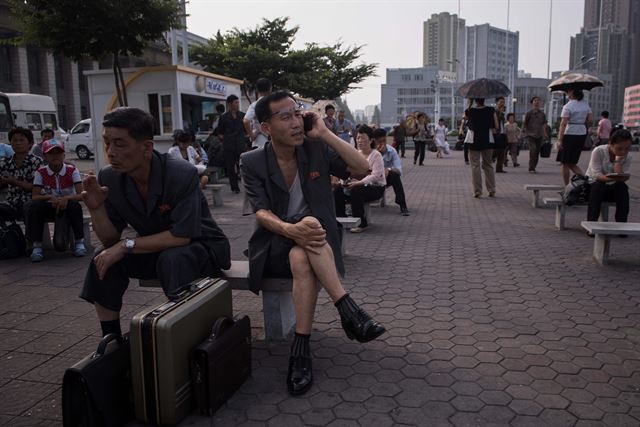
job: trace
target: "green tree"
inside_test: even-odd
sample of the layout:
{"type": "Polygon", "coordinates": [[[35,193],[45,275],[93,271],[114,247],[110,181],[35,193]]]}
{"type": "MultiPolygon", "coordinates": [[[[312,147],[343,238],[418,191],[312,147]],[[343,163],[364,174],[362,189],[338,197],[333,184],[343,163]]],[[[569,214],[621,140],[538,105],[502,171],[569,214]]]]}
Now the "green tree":
{"type": "Polygon", "coordinates": [[[245,97],[254,90],[257,79],[265,77],[271,80],[275,89],[287,89],[301,96],[314,99],[335,99],[352,89],[366,78],[374,74],[377,64],[354,64],[361,56],[362,46],[344,46],[342,42],[337,42],[331,46],[320,46],[315,43],[307,43],[303,49],[292,49],[299,26],[288,27],[288,16],[271,20],[264,19],[262,23],[253,29],[243,30],[236,28],[224,34],[218,33],[204,45],[194,46],[190,54],[192,59],[207,71],[239,78],[244,81],[245,97]]]}
{"type": "Polygon", "coordinates": [[[33,44],[78,61],[84,58],[99,60],[109,55],[113,57],[113,69],[117,95],[120,105],[127,105],[127,97],[119,56],[140,55],[149,42],[162,39],[164,33],[170,29],[179,27],[180,10],[178,2],[174,0],[55,0],[9,0],[12,10],[17,18],[22,33],[10,42],[17,44],[33,44]]]}

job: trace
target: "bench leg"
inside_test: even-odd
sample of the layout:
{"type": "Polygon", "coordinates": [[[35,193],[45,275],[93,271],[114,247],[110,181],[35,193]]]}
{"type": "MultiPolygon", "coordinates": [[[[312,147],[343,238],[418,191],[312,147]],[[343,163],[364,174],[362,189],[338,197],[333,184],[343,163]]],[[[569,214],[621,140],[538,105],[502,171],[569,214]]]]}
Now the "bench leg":
{"type": "Polygon", "coordinates": [[[563,203],[562,205],[557,205],[556,208],[556,216],[555,223],[557,230],[563,230],[565,229],[565,225],[566,207],[563,203]]]}
{"type": "Polygon", "coordinates": [[[223,202],[222,195],[220,190],[212,190],[212,192],[213,206],[216,207],[223,206],[223,202]]]}
{"type": "Polygon", "coordinates": [[[268,292],[262,291],[265,333],[265,340],[283,340],[287,338],[293,329],[295,322],[295,312],[291,292],[268,292]]]}
{"type": "Polygon", "coordinates": [[[532,197],[532,207],[534,208],[538,208],[540,205],[540,191],[538,190],[533,190],[532,197]]]}
{"type": "Polygon", "coordinates": [[[601,265],[608,265],[610,242],[610,235],[596,234],[594,240],[594,245],[593,256],[596,261],[601,265]]]}

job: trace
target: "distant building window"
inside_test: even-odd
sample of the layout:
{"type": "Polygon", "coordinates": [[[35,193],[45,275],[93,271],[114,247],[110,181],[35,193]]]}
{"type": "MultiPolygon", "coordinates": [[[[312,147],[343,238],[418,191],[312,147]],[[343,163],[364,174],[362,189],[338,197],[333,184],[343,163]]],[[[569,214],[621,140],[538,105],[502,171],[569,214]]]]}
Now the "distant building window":
{"type": "Polygon", "coordinates": [[[39,87],[41,86],[41,65],[40,56],[38,50],[32,48],[28,48],[27,53],[28,73],[30,86],[39,87]]]}
{"type": "Polygon", "coordinates": [[[403,74],[402,77],[402,81],[410,81],[411,79],[411,75],[407,74],[403,74]]]}
{"type": "Polygon", "coordinates": [[[0,81],[8,83],[13,83],[13,78],[11,70],[11,47],[9,46],[0,45],[0,81]]]}
{"type": "Polygon", "coordinates": [[[418,74],[414,75],[414,80],[417,81],[423,81],[423,77],[425,77],[421,74],[418,74]]]}

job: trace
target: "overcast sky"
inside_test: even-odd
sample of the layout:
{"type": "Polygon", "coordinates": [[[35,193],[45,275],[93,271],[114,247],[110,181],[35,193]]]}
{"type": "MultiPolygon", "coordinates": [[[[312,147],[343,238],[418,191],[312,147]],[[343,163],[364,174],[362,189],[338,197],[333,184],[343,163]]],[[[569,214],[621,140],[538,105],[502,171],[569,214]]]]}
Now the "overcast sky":
{"type": "MultiPolygon", "coordinates": [[[[488,23],[498,28],[507,28],[507,0],[429,0],[425,1],[403,0],[296,0],[189,0],[187,7],[189,31],[205,37],[211,37],[219,30],[223,33],[235,27],[242,29],[252,28],[260,24],[263,18],[290,17],[290,24],[300,26],[294,47],[302,47],[305,42],[332,44],[339,39],[349,45],[364,45],[362,61],[369,63],[378,63],[377,76],[368,79],[361,84],[362,88],[351,91],[346,97],[351,110],[380,102],[381,91],[380,85],[385,82],[385,68],[416,67],[422,66],[422,25],[432,14],[446,11],[457,14],[460,6],[460,17],[466,20],[466,26],[488,23]]],[[[509,30],[519,31],[519,55],[518,68],[530,73],[535,77],[546,77],[547,61],[550,0],[510,0],[509,30]]],[[[551,59],[551,71],[568,69],[570,37],[579,32],[583,22],[584,0],[553,0],[551,59]]]]}

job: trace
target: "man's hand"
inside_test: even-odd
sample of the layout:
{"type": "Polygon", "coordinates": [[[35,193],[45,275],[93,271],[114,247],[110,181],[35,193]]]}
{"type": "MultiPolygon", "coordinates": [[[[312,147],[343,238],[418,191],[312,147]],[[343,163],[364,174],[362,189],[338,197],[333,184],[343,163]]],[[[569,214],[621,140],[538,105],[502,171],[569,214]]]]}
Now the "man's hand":
{"type": "Polygon", "coordinates": [[[95,210],[99,208],[103,205],[107,198],[108,194],[108,188],[103,186],[99,186],[96,176],[93,174],[89,174],[83,181],[83,186],[84,190],[82,193],[82,197],[84,202],[88,209],[95,210]]]}
{"type": "Polygon", "coordinates": [[[57,212],[61,211],[66,209],[68,203],[68,199],[64,197],[50,197],[49,202],[57,212]]]}
{"type": "Polygon", "coordinates": [[[109,248],[104,250],[94,258],[93,262],[95,263],[98,275],[100,280],[104,280],[104,278],[109,268],[123,258],[125,254],[125,249],[122,243],[119,241],[114,245],[109,248]]]}
{"type": "Polygon", "coordinates": [[[318,254],[320,253],[319,248],[323,247],[326,243],[326,232],[322,227],[318,220],[312,217],[306,217],[296,224],[290,224],[287,230],[288,236],[304,249],[313,253],[318,254]]]}
{"type": "Polygon", "coordinates": [[[327,132],[331,133],[324,122],[317,114],[310,111],[303,112],[303,118],[306,118],[308,120],[312,120],[312,129],[305,134],[310,138],[323,140],[324,136],[327,132]]]}
{"type": "Polygon", "coordinates": [[[352,180],[354,181],[349,181],[346,185],[346,186],[348,189],[352,189],[363,185],[362,181],[358,180],[352,180]]]}

